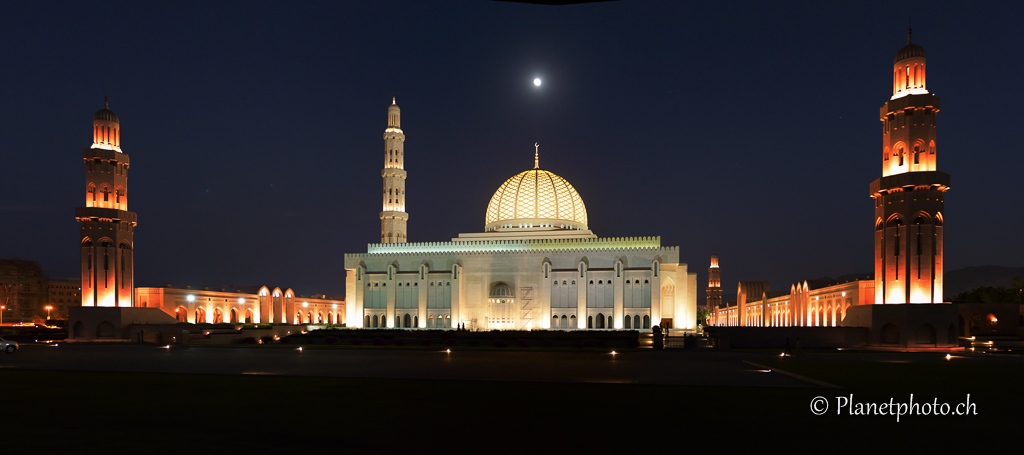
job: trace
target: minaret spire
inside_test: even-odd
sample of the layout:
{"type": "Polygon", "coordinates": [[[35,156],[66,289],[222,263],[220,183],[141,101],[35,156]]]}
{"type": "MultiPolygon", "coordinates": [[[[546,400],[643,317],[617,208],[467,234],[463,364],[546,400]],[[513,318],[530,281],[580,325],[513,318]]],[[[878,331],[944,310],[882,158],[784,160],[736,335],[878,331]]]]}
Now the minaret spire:
{"type": "Polygon", "coordinates": [[[406,211],[405,183],[407,175],[404,169],[404,146],[405,136],[401,129],[400,116],[400,110],[393,96],[393,103],[388,108],[388,126],[384,133],[385,147],[384,168],[381,173],[383,180],[383,194],[382,209],[380,213],[381,223],[381,243],[406,243],[408,213],[406,211]]]}
{"type": "Polygon", "coordinates": [[[104,97],[104,107],[93,114],[93,144],[81,155],[86,172],[85,191],[85,205],[75,209],[75,216],[80,224],[81,284],[81,307],[134,307],[133,241],[134,229],[137,223],[137,214],[128,211],[127,201],[129,157],[120,147],[120,126],[118,116],[110,111],[108,98],[104,97]]]}
{"type": "Polygon", "coordinates": [[[535,169],[539,169],[539,143],[535,143],[535,169]]]}
{"type": "Polygon", "coordinates": [[[937,170],[936,119],[940,109],[940,98],[927,90],[925,53],[922,47],[912,42],[912,29],[908,27],[908,44],[897,52],[891,72],[893,80],[893,96],[881,107],[879,120],[883,123],[882,176],[869,187],[875,205],[874,227],[875,275],[874,282],[874,304],[943,303],[943,242],[944,193],[949,189],[950,175],[937,170]],[[907,196],[907,188],[913,188],[913,196],[907,196]]]}

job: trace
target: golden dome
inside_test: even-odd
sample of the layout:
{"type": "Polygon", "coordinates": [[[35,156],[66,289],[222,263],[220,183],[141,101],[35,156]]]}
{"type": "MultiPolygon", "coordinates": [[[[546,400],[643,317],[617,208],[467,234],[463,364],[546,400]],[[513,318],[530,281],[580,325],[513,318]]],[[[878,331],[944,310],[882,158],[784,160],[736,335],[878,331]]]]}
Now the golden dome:
{"type": "Polygon", "coordinates": [[[485,231],[505,229],[530,228],[545,228],[587,230],[587,216],[585,206],[578,193],[568,181],[551,172],[540,169],[532,169],[518,174],[506,180],[494,194],[487,209],[485,231]]]}

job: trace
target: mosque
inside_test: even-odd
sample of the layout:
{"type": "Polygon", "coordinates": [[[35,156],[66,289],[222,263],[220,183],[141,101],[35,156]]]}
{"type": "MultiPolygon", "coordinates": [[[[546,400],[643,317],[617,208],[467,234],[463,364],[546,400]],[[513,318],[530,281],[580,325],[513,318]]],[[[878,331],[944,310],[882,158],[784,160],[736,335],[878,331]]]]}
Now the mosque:
{"type": "Polygon", "coordinates": [[[472,330],[601,329],[650,330],[653,325],[679,329],[696,329],[696,277],[679,258],[679,247],[661,245],[660,237],[600,238],[589,229],[586,207],[577,190],[565,179],[539,165],[539,146],[535,144],[534,167],[511,176],[496,190],[484,214],[483,232],[461,234],[449,241],[408,243],[404,157],[405,136],[401,128],[400,109],[394,101],[388,109],[388,124],[384,134],[385,150],[380,243],[369,244],[366,253],[346,254],[346,320],[350,327],[427,329],[461,327],[472,330]]]}

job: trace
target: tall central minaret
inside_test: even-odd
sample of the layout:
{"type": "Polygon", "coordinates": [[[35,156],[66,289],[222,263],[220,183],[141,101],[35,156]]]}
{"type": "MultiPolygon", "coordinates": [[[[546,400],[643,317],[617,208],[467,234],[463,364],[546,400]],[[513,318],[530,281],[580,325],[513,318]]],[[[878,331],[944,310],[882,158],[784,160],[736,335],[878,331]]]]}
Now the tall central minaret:
{"type": "Polygon", "coordinates": [[[393,97],[393,102],[388,111],[388,126],[384,133],[385,147],[385,166],[381,173],[383,180],[383,209],[380,213],[381,223],[381,243],[407,243],[407,225],[408,215],[405,210],[405,183],[407,175],[404,169],[404,145],[405,137],[400,127],[400,110],[393,97]]]}
{"type": "Polygon", "coordinates": [[[136,214],[127,210],[127,174],[129,167],[129,156],[121,151],[119,120],[105,100],[105,107],[94,114],[93,143],[83,154],[86,171],[86,206],[77,208],[75,214],[80,224],[81,240],[82,306],[133,307],[133,235],[137,220],[136,214]]]}
{"type": "Polygon", "coordinates": [[[895,56],[892,77],[892,96],[880,109],[880,119],[883,123],[882,177],[871,184],[870,193],[875,203],[875,304],[943,303],[943,253],[944,193],[949,189],[950,175],[936,170],[936,117],[939,110],[939,98],[927,90],[925,50],[913,42],[908,30],[908,42],[895,56]]]}

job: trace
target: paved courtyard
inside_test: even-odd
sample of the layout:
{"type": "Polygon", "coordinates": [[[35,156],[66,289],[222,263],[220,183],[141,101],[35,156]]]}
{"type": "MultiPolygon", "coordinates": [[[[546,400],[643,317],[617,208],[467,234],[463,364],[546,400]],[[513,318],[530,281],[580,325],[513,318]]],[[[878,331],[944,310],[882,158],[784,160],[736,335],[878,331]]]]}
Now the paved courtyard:
{"type": "Polygon", "coordinates": [[[59,346],[25,345],[16,354],[0,356],[0,368],[51,370],[215,374],[250,374],[371,378],[489,380],[512,381],[618,383],[759,387],[817,387],[814,384],[780,374],[761,372],[743,360],[759,361],[768,358],[768,354],[669,351],[632,351],[613,355],[609,352],[470,351],[366,349],[336,349],[259,347],[245,348],[194,347],[161,347],[150,345],[110,345],[60,344],[59,346]]]}

